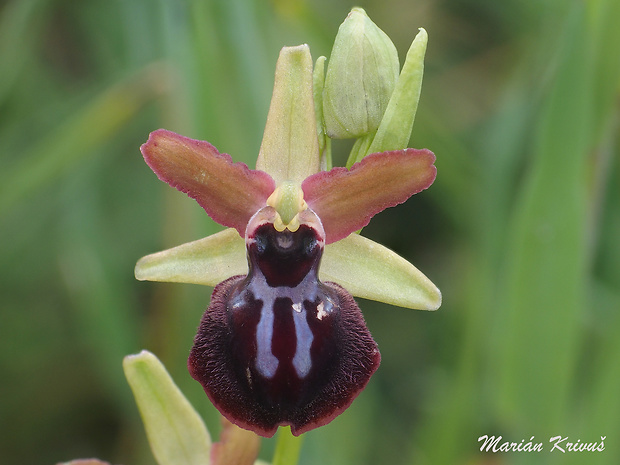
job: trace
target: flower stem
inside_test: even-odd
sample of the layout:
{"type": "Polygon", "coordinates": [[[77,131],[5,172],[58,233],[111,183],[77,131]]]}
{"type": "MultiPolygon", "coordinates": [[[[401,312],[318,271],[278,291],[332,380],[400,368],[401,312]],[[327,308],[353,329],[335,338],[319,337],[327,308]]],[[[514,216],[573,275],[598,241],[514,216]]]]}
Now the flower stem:
{"type": "Polygon", "coordinates": [[[281,427],[278,433],[278,437],[272,465],[296,465],[298,462],[301,446],[303,441],[302,436],[293,436],[289,427],[281,427]]]}
{"type": "Polygon", "coordinates": [[[355,163],[361,161],[366,155],[370,153],[368,150],[372,143],[376,133],[372,132],[366,135],[361,137],[356,140],[350,152],[346,165],[348,169],[355,163]]]}

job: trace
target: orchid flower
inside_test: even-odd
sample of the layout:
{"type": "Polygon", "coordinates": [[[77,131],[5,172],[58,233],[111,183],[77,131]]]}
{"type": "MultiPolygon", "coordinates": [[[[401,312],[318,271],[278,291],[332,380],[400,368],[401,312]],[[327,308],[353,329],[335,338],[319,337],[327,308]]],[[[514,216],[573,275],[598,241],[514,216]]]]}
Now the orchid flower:
{"type": "MultiPolygon", "coordinates": [[[[142,258],[135,267],[136,278],[143,280],[197,283],[216,287],[203,317],[188,362],[189,370],[221,413],[234,424],[270,438],[280,425],[290,425],[294,436],[327,423],[345,410],[363,389],[380,363],[380,354],[352,295],[410,308],[434,310],[441,304],[441,293],[419,270],[397,254],[357,233],[378,212],[406,201],[410,196],[429,187],[436,177],[435,157],[431,151],[392,146],[367,155],[358,150],[353,166],[321,170],[326,130],[321,113],[321,76],[315,72],[308,46],[283,48],[277,63],[274,90],[262,143],[254,171],[208,143],[188,138],[163,129],[153,132],[141,149],[146,162],[160,179],[195,199],[213,220],[228,228],[217,234],[142,258]]],[[[394,129],[400,112],[415,113],[419,91],[395,82],[382,120],[365,133],[372,135],[365,148],[389,146],[394,129]],[[404,110],[396,104],[409,98],[416,100],[404,110]]],[[[399,81],[409,79],[403,75],[411,54],[420,64],[420,46],[426,47],[424,32],[422,45],[412,46],[399,81]]],[[[411,132],[411,124],[400,131],[411,132]]]]}

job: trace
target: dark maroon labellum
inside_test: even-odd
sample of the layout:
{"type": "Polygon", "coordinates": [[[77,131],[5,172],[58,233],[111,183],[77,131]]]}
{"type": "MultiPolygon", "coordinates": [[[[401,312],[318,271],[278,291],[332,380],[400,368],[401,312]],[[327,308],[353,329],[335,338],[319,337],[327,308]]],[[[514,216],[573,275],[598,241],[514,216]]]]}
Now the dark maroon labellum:
{"type": "Polygon", "coordinates": [[[233,423],[270,438],[280,425],[290,425],[293,434],[298,435],[329,422],[346,409],[365,386],[380,363],[380,353],[365,324],[361,311],[350,294],[338,284],[318,281],[318,269],[323,250],[323,232],[319,222],[302,223],[294,233],[286,229],[279,233],[270,221],[263,221],[246,232],[249,267],[249,276],[233,276],[215,287],[209,306],[202,319],[188,362],[191,375],[202,384],[208,396],[221,413],[233,423]]]}

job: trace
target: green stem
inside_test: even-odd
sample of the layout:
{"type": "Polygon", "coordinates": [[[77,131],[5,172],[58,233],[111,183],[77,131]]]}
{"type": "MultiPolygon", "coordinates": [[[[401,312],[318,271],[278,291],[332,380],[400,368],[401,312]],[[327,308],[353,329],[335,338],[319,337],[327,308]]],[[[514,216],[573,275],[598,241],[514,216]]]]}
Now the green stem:
{"type": "Polygon", "coordinates": [[[278,437],[272,465],[297,465],[303,440],[303,436],[293,436],[289,427],[281,427],[278,433],[278,437]]]}
{"type": "Polygon", "coordinates": [[[350,152],[348,159],[346,163],[346,167],[349,168],[355,163],[361,161],[366,155],[370,153],[368,150],[372,143],[375,136],[376,132],[371,132],[357,139],[354,144],[350,152]]]}
{"type": "Polygon", "coordinates": [[[332,157],[332,146],[331,139],[325,135],[325,146],[322,153],[321,158],[321,170],[327,171],[331,170],[333,166],[332,157]]]}

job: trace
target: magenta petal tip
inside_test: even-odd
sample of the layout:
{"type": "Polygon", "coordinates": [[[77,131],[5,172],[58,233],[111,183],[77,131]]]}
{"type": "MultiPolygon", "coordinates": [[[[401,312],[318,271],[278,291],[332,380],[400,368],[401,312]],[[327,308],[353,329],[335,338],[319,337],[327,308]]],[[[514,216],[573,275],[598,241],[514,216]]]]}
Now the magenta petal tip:
{"type": "Polygon", "coordinates": [[[317,173],[307,178],[302,184],[304,198],[309,206],[322,220],[326,236],[326,243],[333,243],[366,226],[374,215],[389,207],[395,206],[405,201],[411,196],[429,187],[436,177],[435,156],[429,149],[407,149],[370,154],[361,161],[353,165],[350,170],[342,167],[336,167],[331,170],[317,173]]]}
{"type": "Polygon", "coordinates": [[[235,228],[243,236],[248,221],[255,212],[262,207],[275,188],[274,180],[265,172],[250,169],[243,163],[233,163],[231,156],[220,152],[208,142],[191,139],[164,129],[160,129],[151,133],[147,142],[140,147],[146,162],[161,180],[192,197],[204,208],[211,218],[222,225],[235,228]]]}

